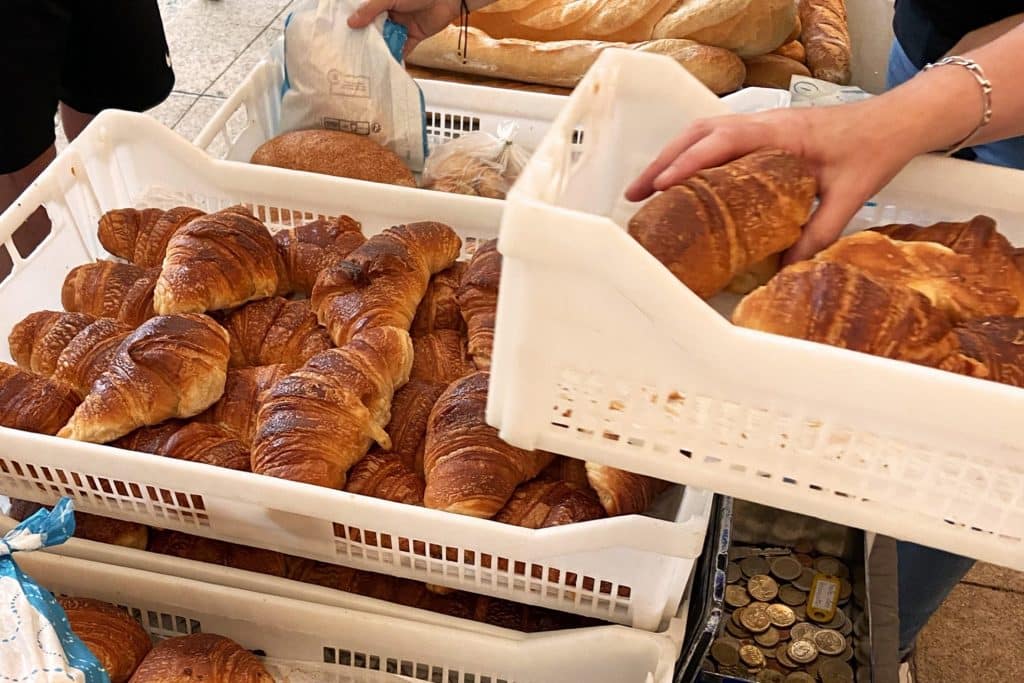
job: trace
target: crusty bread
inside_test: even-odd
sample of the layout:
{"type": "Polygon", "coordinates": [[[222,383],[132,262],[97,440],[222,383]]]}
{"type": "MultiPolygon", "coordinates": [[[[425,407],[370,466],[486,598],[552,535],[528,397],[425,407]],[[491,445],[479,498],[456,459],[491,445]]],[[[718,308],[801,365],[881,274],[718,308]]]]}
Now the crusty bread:
{"type": "Polygon", "coordinates": [[[745,59],[746,75],[744,86],[749,87],[766,87],[786,90],[790,88],[791,77],[795,75],[810,76],[810,72],[806,66],[799,62],[784,56],[776,54],[769,54],[745,59]]]}
{"type": "Polygon", "coordinates": [[[563,0],[500,0],[470,14],[470,24],[497,38],[517,38],[538,41],[555,41],[581,39],[590,40],[636,42],[650,39],[655,25],[676,0],[574,0],[570,2],[563,0]]]}
{"type": "Polygon", "coordinates": [[[775,50],[772,54],[782,55],[806,65],[806,55],[804,45],[798,40],[793,40],[784,44],[775,50]]]}
{"type": "Polygon", "coordinates": [[[476,29],[468,30],[468,59],[458,56],[459,27],[451,26],[420,44],[409,57],[408,61],[418,66],[568,88],[575,87],[603,50],[610,47],[633,49],[667,55],[679,62],[712,91],[719,94],[731,92],[741,87],[745,71],[741,59],[728,50],[704,45],[688,40],[655,40],[631,44],[584,40],[570,40],[543,43],[516,39],[497,40],[476,29]]]}
{"type": "Polygon", "coordinates": [[[416,183],[412,173],[397,155],[365,137],[345,132],[325,130],[303,130],[286,133],[269,140],[259,147],[250,159],[252,163],[370,181],[414,187],[416,183]]]}
{"type": "Polygon", "coordinates": [[[746,57],[769,53],[790,39],[797,21],[797,11],[793,0],[679,0],[654,27],[653,38],[685,38],[709,45],[733,50],[742,57],[746,57]]]}

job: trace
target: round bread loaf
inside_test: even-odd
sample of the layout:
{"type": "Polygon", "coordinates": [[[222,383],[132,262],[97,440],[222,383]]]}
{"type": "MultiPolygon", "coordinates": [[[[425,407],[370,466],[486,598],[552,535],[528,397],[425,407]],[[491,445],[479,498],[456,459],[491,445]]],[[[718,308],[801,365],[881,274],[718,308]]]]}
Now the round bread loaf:
{"type": "Polygon", "coordinates": [[[365,137],[345,132],[325,130],[303,130],[286,133],[269,140],[259,147],[251,158],[251,163],[369,181],[413,187],[417,185],[412,173],[396,154],[365,137]]]}

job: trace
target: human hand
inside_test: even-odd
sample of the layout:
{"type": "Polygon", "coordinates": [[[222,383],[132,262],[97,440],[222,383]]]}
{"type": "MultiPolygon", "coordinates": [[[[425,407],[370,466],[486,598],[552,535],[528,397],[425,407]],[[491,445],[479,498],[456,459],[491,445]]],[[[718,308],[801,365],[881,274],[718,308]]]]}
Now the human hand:
{"type": "Polygon", "coordinates": [[[801,238],[783,257],[783,263],[789,263],[808,258],[835,241],[862,205],[892,179],[919,151],[909,136],[900,136],[900,127],[893,122],[893,113],[879,97],[865,102],[824,108],[786,109],[747,115],[726,116],[695,121],[670,143],[627,190],[626,197],[633,202],[643,200],[655,192],[677,185],[700,170],[723,164],[755,151],[767,148],[782,149],[805,160],[817,179],[819,205],[804,228],[801,238]]]}
{"type": "Polygon", "coordinates": [[[362,28],[371,24],[380,14],[387,12],[392,20],[405,26],[408,31],[408,39],[403,53],[408,56],[418,43],[442,30],[460,15],[460,0],[365,0],[348,19],[348,25],[352,28],[362,28]]]}

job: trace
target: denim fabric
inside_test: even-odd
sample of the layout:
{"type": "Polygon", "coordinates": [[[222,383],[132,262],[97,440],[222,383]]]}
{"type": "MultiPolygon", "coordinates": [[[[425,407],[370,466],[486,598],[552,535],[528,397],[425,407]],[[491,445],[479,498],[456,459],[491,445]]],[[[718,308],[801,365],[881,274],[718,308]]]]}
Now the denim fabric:
{"type": "Polygon", "coordinates": [[[899,633],[900,637],[899,650],[902,659],[913,646],[915,638],[951,591],[974,564],[974,560],[938,550],[899,540],[897,544],[899,633]]]}

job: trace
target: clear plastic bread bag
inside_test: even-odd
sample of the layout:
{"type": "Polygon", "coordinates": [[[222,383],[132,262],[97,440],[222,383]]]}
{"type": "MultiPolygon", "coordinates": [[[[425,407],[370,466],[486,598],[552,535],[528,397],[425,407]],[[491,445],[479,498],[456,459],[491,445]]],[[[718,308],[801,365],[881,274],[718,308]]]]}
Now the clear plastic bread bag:
{"type": "Polygon", "coordinates": [[[29,681],[36,683],[110,683],[109,676],[96,658],[73,632],[65,614],[50,592],[39,585],[19,568],[12,555],[18,552],[28,552],[63,543],[74,533],[75,525],[71,498],[62,498],[52,510],[40,509],[0,539],[0,604],[5,605],[0,614],[0,680],[29,681]]]}
{"type": "Polygon", "coordinates": [[[467,133],[435,147],[427,159],[422,176],[424,187],[440,191],[498,199],[504,199],[529,159],[529,152],[514,141],[517,124],[510,121],[502,123],[494,134],[479,131],[467,133]]]}

